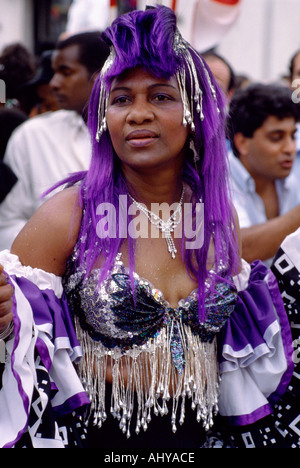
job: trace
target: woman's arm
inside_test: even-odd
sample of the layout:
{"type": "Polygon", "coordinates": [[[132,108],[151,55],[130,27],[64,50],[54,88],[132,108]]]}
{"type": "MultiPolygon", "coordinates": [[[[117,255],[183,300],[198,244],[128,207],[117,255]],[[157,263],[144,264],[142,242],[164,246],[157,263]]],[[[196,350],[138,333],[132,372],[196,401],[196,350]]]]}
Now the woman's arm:
{"type": "MultiPolygon", "coordinates": [[[[79,200],[79,189],[74,187],[69,189],[64,190],[45,203],[35,214],[19,234],[12,247],[11,252],[19,257],[19,259],[23,265],[41,269],[49,273],[53,273],[57,276],[62,276],[65,270],[67,260],[71,253],[76,243],[80,227],[82,212],[79,200]]],[[[0,334],[8,328],[12,320],[12,299],[14,291],[11,285],[7,283],[7,278],[3,271],[2,265],[0,265],[0,334]]]]}
{"type": "Polygon", "coordinates": [[[250,263],[257,259],[261,259],[263,261],[274,257],[281,244],[287,236],[296,231],[300,225],[300,204],[297,207],[289,211],[289,212],[260,224],[254,225],[247,228],[242,228],[241,233],[243,249],[243,258],[250,263]]]}
{"type": "Polygon", "coordinates": [[[41,206],[41,208],[36,212],[17,237],[12,247],[11,252],[18,256],[23,265],[41,269],[57,276],[62,276],[65,270],[67,260],[71,253],[76,243],[79,232],[82,213],[79,200],[79,190],[76,186],[71,188],[64,190],[41,206]]]}

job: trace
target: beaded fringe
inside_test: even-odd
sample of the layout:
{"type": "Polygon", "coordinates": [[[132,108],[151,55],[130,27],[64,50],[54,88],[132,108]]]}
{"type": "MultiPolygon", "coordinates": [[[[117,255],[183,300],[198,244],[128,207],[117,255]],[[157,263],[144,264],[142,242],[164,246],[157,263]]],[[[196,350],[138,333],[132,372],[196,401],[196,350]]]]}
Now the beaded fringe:
{"type": "Polygon", "coordinates": [[[146,430],[151,420],[152,414],[164,416],[171,410],[171,423],[173,432],[177,431],[177,423],[184,424],[186,399],[190,399],[197,421],[202,423],[207,431],[213,424],[213,417],[218,411],[219,380],[216,347],[216,339],[211,343],[203,342],[193,334],[188,326],[180,323],[179,327],[181,335],[184,339],[184,360],[185,364],[182,372],[178,372],[173,362],[170,337],[172,333],[172,326],[165,327],[155,338],[151,339],[143,346],[137,346],[123,353],[119,348],[109,350],[99,342],[94,341],[80,326],[77,319],[77,335],[81,343],[84,357],[79,364],[78,373],[91,402],[88,418],[94,417],[93,423],[100,428],[107,418],[107,411],[105,404],[107,367],[111,366],[112,378],[112,388],[110,413],[119,420],[119,426],[123,433],[130,437],[132,418],[136,411],[134,431],[138,434],[142,430],[146,430]]]}

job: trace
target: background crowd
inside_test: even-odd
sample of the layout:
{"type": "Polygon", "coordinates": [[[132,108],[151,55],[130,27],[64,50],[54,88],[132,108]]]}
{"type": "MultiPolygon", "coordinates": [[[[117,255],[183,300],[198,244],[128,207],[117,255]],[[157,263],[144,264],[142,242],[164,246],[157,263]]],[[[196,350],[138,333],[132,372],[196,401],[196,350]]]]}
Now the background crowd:
{"type": "MultiPolygon", "coordinates": [[[[8,44],[0,53],[0,80],[5,83],[6,101],[0,107],[0,251],[10,249],[15,239],[25,225],[47,198],[48,190],[71,173],[84,171],[89,168],[91,157],[91,141],[87,126],[89,101],[94,83],[110,52],[108,46],[101,40],[102,24],[76,28],[74,15],[68,19],[73,21],[72,30],[61,31],[52,50],[43,50],[37,57],[21,43],[8,44]]],[[[228,161],[230,172],[230,190],[241,228],[242,256],[249,264],[258,259],[271,267],[283,242],[289,235],[300,231],[300,109],[299,96],[295,85],[300,76],[300,49],[295,51],[292,57],[286,57],[287,73],[283,70],[279,80],[258,82],[251,77],[238,74],[227,58],[220,55],[216,47],[210,47],[200,52],[214,75],[224,95],[228,111],[226,130],[228,161]]],[[[136,2],[124,1],[124,11],[135,7],[136,2]]],[[[299,344],[299,336],[296,330],[293,340],[299,344]]],[[[287,401],[285,410],[293,406],[287,401]]],[[[30,252],[37,252],[36,243],[30,252]]],[[[279,406],[278,413],[278,422],[281,416],[279,406]]],[[[299,413],[293,422],[299,420],[299,413]]]]}
{"type": "MultiPolygon", "coordinates": [[[[64,32],[57,38],[57,43],[53,50],[45,50],[37,57],[21,43],[8,44],[0,53],[0,78],[6,84],[6,103],[0,104],[0,250],[9,249],[18,233],[44,200],[42,194],[70,173],[87,169],[90,159],[90,143],[86,123],[86,110],[94,78],[106,59],[109,51],[99,38],[104,20],[99,21],[99,30],[95,31],[97,15],[88,15],[93,22],[83,27],[78,19],[83,17],[75,8],[77,1],[70,10],[69,21],[64,32]]],[[[246,260],[252,261],[258,258],[269,264],[284,238],[300,226],[300,129],[299,125],[300,113],[295,84],[300,75],[300,50],[296,50],[293,57],[286,57],[287,68],[276,82],[257,83],[248,77],[238,75],[226,58],[218,55],[217,48],[211,48],[202,54],[215,76],[228,101],[228,150],[232,179],[232,193],[242,229],[243,255],[246,260]]],[[[133,2],[123,2],[123,11],[133,8],[133,2]]]]}

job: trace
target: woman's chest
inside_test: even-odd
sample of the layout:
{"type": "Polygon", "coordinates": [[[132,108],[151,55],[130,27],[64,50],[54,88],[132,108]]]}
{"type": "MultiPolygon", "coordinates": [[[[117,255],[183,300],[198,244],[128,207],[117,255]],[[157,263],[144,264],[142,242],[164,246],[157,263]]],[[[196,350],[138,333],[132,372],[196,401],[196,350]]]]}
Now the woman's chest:
{"type": "MultiPolygon", "coordinates": [[[[179,242],[177,242],[177,253],[175,258],[172,258],[166,247],[165,239],[143,239],[136,245],[135,266],[135,270],[138,276],[142,278],[146,278],[153,286],[163,294],[164,300],[174,308],[178,307],[178,302],[188,297],[198,286],[197,281],[190,276],[183,261],[181,253],[181,247],[179,242]]],[[[122,250],[122,260],[125,266],[129,266],[129,258],[126,249],[122,250]]]]}

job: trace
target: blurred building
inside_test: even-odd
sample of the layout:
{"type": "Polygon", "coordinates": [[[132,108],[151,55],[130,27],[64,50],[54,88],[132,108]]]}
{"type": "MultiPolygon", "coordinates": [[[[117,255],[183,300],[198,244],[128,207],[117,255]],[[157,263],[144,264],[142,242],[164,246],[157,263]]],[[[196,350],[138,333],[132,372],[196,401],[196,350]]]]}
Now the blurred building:
{"type": "Polygon", "coordinates": [[[49,49],[57,40],[59,36],[65,29],[67,19],[68,11],[73,0],[32,0],[33,6],[33,17],[34,25],[33,29],[34,33],[34,45],[35,51],[39,53],[42,50],[49,49]]]}
{"type": "MultiPolygon", "coordinates": [[[[218,53],[224,56],[231,64],[238,74],[246,75],[253,80],[276,80],[287,72],[287,67],[290,59],[296,50],[300,49],[300,0],[106,0],[121,12],[125,11],[133,5],[144,6],[143,4],[162,3],[179,9],[179,25],[185,37],[190,41],[191,30],[189,23],[183,20],[183,16],[190,16],[194,27],[194,33],[207,37],[212,32],[212,28],[206,29],[195,21],[196,17],[193,13],[193,8],[196,3],[201,3],[204,17],[212,7],[216,8],[223,4],[225,9],[240,2],[241,10],[237,19],[220,38],[216,48],[218,53]],[[184,5],[184,10],[180,12],[180,5],[184,5]]],[[[9,43],[19,41],[38,55],[44,50],[49,49],[56,41],[60,33],[66,29],[70,7],[74,0],[0,0],[0,51],[9,43]]],[[[93,0],[86,0],[86,5],[90,4],[93,0]]]]}
{"type": "Polygon", "coordinates": [[[0,50],[10,43],[20,41],[32,51],[39,55],[44,50],[50,49],[56,41],[60,33],[64,31],[67,19],[68,10],[73,0],[0,0],[0,50]]]}
{"type": "Polygon", "coordinates": [[[237,73],[246,75],[255,80],[262,80],[267,82],[280,79],[280,77],[288,72],[288,65],[291,58],[296,51],[300,49],[300,0],[242,0],[241,14],[236,22],[228,33],[222,40],[218,48],[219,53],[227,58],[237,73]]]}

